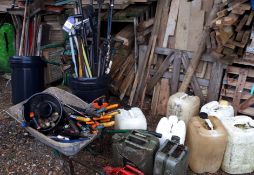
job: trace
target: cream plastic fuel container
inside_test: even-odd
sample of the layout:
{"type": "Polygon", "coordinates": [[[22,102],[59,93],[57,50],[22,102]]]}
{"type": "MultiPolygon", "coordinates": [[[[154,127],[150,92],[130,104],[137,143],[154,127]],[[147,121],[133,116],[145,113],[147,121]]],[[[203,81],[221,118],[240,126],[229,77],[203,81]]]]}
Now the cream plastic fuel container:
{"type": "Polygon", "coordinates": [[[229,118],[222,120],[223,123],[228,133],[228,142],[224,156],[223,162],[222,165],[222,170],[228,173],[233,174],[238,174],[249,173],[254,172],[254,119],[253,121],[250,117],[244,116],[237,116],[235,117],[229,118]]]}
{"type": "Polygon", "coordinates": [[[182,92],[179,92],[171,96],[170,97],[168,101],[167,114],[167,116],[174,115],[179,117],[179,119],[184,121],[186,125],[187,124],[188,124],[189,119],[193,116],[197,116],[199,112],[200,105],[200,101],[199,97],[195,96],[190,96],[182,92]]]}
{"type": "Polygon", "coordinates": [[[127,164],[133,165],[143,172],[144,172],[145,175],[152,175],[153,171],[154,161],[155,155],[159,148],[159,141],[155,136],[139,131],[134,131],[136,130],[132,131],[133,132],[122,134],[116,134],[112,137],[113,141],[112,147],[113,153],[114,165],[117,166],[121,167],[127,164]]]}
{"type": "Polygon", "coordinates": [[[189,157],[189,166],[193,172],[198,173],[203,173],[207,172],[210,173],[214,173],[220,168],[223,158],[227,143],[227,132],[222,123],[219,119],[213,116],[207,117],[207,113],[201,113],[199,117],[192,117],[189,122],[187,129],[186,145],[188,146],[190,154],[189,157]]]}
{"type": "Polygon", "coordinates": [[[127,130],[141,129],[146,130],[147,128],[147,123],[146,118],[140,108],[134,107],[128,110],[123,109],[119,109],[120,113],[119,114],[115,116],[115,129],[129,129],[127,130]]]}
{"type": "Polygon", "coordinates": [[[208,114],[208,116],[215,116],[221,120],[224,118],[230,117],[234,117],[234,108],[230,105],[229,105],[228,101],[222,100],[218,101],[220,102],[214,101],[210,102],[206,104],[201,108],[200,112],[204,112],[208,114]]]}
{"type": "Polygon", "coordinates": [[[172,136],[172,140],[166,140],[163,145],[156,154],[155,159],[153,175],[185,175],[187,171],[188,165],[188,148],[185,146],[179,143],[180,138],[177,136],[172,136]]]}
{"type": "Polygon", "coordinates": [[[162,136],[163,137],[159,138],[160,142],[160,146],[162,146],[164,142],[168,139],[169,140],[171,139],[172,135],[175,135],[180,137],[180,144],[184,144],[185,141],[186,129],[185,123],[181,120],[180,119],[179,121],[177,116],[170,116],[169,118],[165,117],[161,118],[156,128],[156,132],[162,134],[162,136]]]}

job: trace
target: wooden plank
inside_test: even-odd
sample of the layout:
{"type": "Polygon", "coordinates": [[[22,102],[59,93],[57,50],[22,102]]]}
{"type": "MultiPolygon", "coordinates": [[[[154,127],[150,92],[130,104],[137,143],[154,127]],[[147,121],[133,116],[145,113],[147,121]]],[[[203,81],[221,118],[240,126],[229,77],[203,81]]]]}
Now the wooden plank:
{"type": "Polygon", "coordinates": [[[243,18],[242,18],[240,22],[237,26],[236,31],[239,32],[241,31],[243,27],[246,23],[249,17],[248,13],[247,15],[246,13],[243,18]]]}
{"type": "Polygon", "coordinates": [[[201,37],[200,33],[202,33],[204,24],[205,11],[201,11],[201,0],[195,0],[191,2],[191,8],[188,31],[187,49],[189,51],[193,51],[193,52],[197,50],[199,46],[198,45],[199,41],[200,42],[201,37]]]}
{"type": "Polygon", "coordinates": [[[223,76],[224,65],[218,61],[217,61],[213,63],[212,71],[209,85],[208,90],[207,102],[208,101],[217,101],[219,99],[219,95],[221,87],[222,80],[223,76]]]}
{"type": "Polygon", "coordinates": [[[248,73],[248,69],[240,69],[239,78],[238,76],[238,81],[234,96],[233,101],[233,106],[236,111],[239,109],[239,108],[241,97],[244,87],[248,73]]]}
{"type": "Polygon", "coordinates": [[[174,49],[175,47],[175,36],[169,36],[168,39],[169,37],[167,47],[170,48],[174,49]]]}
{"type": "Polygon", "coordinates": [[[207,11],[205,12],[209,12],[212,8],[214,3],[214,0],[202,0],[202,10],[207,11]]]}
{"type": "MultiPolygon", "coordinates": [[[[221,96],[225,97],[229,97],[233,99],[234,99],[235,94],[235,90],[227,89],[222,88],[221,92],[221,96]]],[[[241,93],[241,100],[245,100],[249,99],[252,95],[249,94],[251,93],[244,91],[242,92],[241,93]]]]}
{"type": "Polygon", "coordinates": [[[157,108],[156,110],[158,115],[162,115],[165,116],[166,114],[167,109],[167,105],[169,97],[169,90],[170,92],[169,83],[169,79],[163,78],[162,77],[160,84],[160,88],[157,108]]]}
{"type": "Polygon", "coordinates": [[[159,81],[155,86],[154,89],[152,100],[151,105],[151,111],[152,115],[156,115],[158,103],[160,90],[159,91],[160,85],[159,81]]]}
{"type": "Polygon", "coordinates": [[[254,15],[254,11],[251,11],[251,14],[249,16],[247,21],[245,25],[248,26],[250,26],[252,23],[254,15]]]}
{"type": "Polygon", "coordinates": [[[123,41],[123,45],[127,46],[131,45],[134,40],[134,32],[133,28],[134,29],[132,24],[130,24],[128,25],[122,29],[119,33],[116,34],[115,38],[123,41]]]}
{"type": "Polygon", "coordinates": [[[154,23],[154,18],[151,18],[145,21],[142,21],[139,25],[138,23],[137,30],[138,32],[143,31],[148,28],[152,26],[154,23]]]}
{"type": "Polygon", "coordinates": [[[177,23],[175,44],[175,48],[178,49],[183,50],[187,50],[188,42],[188,35],[189,28],[188,30],[189,24],[190,21],[189,21],[191,9],[191,3],[183,0],[180,1],[179,9],[179,13],[177,23]]]}
{"type": "MultiPolygon", "coordinates": [[[[154,42],[154,39],[156,42],[158,30],[160,25],[160,19],[162,14],[162,10],[161,10],[165,1],[166,0],[158,0],[156,10],[155,18],[155,22],[152,33],[150,38],[145,56],[142,62],[143,62],[143,64],[139,64],[139,68],[135,76],[135,78],[131,92],[131,93],[128,104],[132,105],[134,97],[137,99],[139,95],[142,88],[141,86],[143,85],[142,81],[146,81],[142,79],[144,79],[145,69],[146,71],[146,65],[147,65],[149,61],[149,57],[152,50],[152,46],[154,42]]],[[[140,61],[139,63],[141,63],[140,61]]]]}
{"type": "MultiPolygon", "coordinates": [[[[204,103],[204,99],[205,100],[203,95],[202,92],[202,91],[199,84],[198,83],[196,76],[194,76],[192,77],[191,86],[193,90],[195,95],[199,97],[202,103],[204,103]]],[[[189,65],[189,59],[186,57],[189,57],[185,54],[183,54],[182,60],[184,67],[185,70],[187,70],[189,65]]]]}
{"type": "Polygon", "coordinates": [[[181,59],[182,55],[181,53],[175,53],[175,56],[173,64],[173,76],[171,80],[171,94],[175,94],[177,92],[178,88],[180,74],[180,70],[182,61],[181,59]]]}
{"type": "MultiPolygon", "coordinates": [[[[251,97],[247,99],[247,100],[240,104],[239,109],[240,110],[244,110],[254,104],[254,96],[251,96],[251,97]]],[[[253,116],[254,114],[254,113],[252,114],[253,116]]]]}
{"type": "Polygon", "coordinates": [[[186,72],[185,79],[181,85],[179,89],[180,92],[186,92],[188,86],[191,81],[192,77],[193,76],[203,53],[205,49],[205,45],[206,39],[209,35],[210,33],[210,27],[212,20],[215,18],[216,14],[217,10],[218,12],[218,7],[216,6],[214,6],[212,10],[209,14],[208,20],[206,22],[206,26],[202,33],[201,34],[202,36],[198,45],[198,50],[195,51],[192,59],[186,72]]]}
{"type": "Polygon", "coordinates": [[[121,67],[120,71],[114,79],[118,81],[119,80],[122,78],[123,74],[130,64],[134,63],[134,61],[133,54],[130,54],[127,58],[126,60],[121,67]]]}
{"type": "MultiPolygon", "coordinates": [[[[208,87],[209,85],[209,80],[201,78],[197,78],[198,84],[200,84],[200,86],[203,86],[208,87]]],[[[162,75],[162,79],[163,78],[171,79],[173,77],[173,73],[171,72],[166,72],[162,75]]],[[[182,74],[180,74],[179,79],[180,82],[182,82],[184,78],[184,75],[182,74]]],[[[151,75],[154,75],[156,72],[156,70],[152,70],[150,71],[151,75]]]]}
{"type": "Polygon", "coordinates": [[[166,59],[165,59],[161,65],[158,70],[148,83],[147,88],[147,90],[148,92],[152,90],[152,89],[161,77],[166,70],[167,70],[174,59],[174,52],[172,52],[172,53],[168,55],[166,59]]]}
{"type": "MultiPolygon", "coordinates": [[[[226,77],[224,80],[225,81],[227,85],[236,87],[238,82],[237,79],[233,78],[226,77]]],[[[253,82],[248,82],[246,81],[244,86],[244,90],[245,89],[251,90],[253,86],[253,82]]]]}
{"type": "MultiPolygon", "coordinates": [[[[207,63],[208,65],[207,64],[206,72],[204,76],[204,79],[210,80],[212,69],[212,67],[213,63],[207,63]]],[[[202,83],[201,85],[203,86],[202,83]]],[[[200,84],[200,83],[199,82],[199,84],[200,84]]]]}
{"type": "MultiPolygon", "coordinates": [[[[240,74],[241,68],[239,67],[232,66],[228,66],[227,69],[227,73],[229,73],[238,74],[236,75],[240,74]]],[[[248,69],[248,77],[254,77],[254,69],[248,69]]]]}
{"type": "Polygon", "coordinates": [[[145,55],[147,50],[147,47],[139,46],[139,59],[138,64],[139,62],[138,66],[137,73],[136,71],[135,77],[132,88],[130,95],[130,97],[128,103],[130,105],[132,104],[134,96],[135,96],[137,84],[138,84],[138,80],[140,79],[141,72],[143,68],[145,63],[144,64],[145,59],[145,55]]]}
{"type": "MultiPolygon", "coordinates": [[[[168,55],[172,52],[183,52],[183,51],[176,49],[166,48],[157,47],[156,49],[155,47],[155,53],[158,54],[164,55],[168,55]]],[[[214,62],[216,60],[208,53],[204,53],[201,58],[202,61],[210,62],[214,62]]],[[[193,53],[186,51],[184,51],[186,53],[187,53],[189,58],[192,58],[194,56],[193,53]]],[[[147,46],[143,46],[146,47],[147,49],[147,46]]]]}
{"type": "Polygon", "coordinates": [[[203,78],[204,78],[205,75],[207,70],[208,64],[208,62],[201,62],[203,63],[201,69],[202,67],[201,72],[197,72],[196,75],[196,77],[203,78]]]}
{"type": "Polygon", "coordinates": [[[253,118],[254,110],[254,108],[252,107],[248,107],[250,108],[247,108],[243,110],[239,110],[238,112],[245,115],[250,116],[253,118]]]}
{"type": "Polygon", "coordinates": [[[147,67],[145,67],[143,79],[141,81],[138,88],[138,95],[136,95],[134,99],[135,99],[136,102],[138,98],[140,95],[141,97],[141,109],[142,107],[145,96],[147,87],[147,80],[149,77],[149,72],[154,56],[154,52],[157,38],[157,34],[156,34],[152,44],[151,52],[149,57],[147,67]]]}
{"type": "Polygon", "coordinates": [[[213,31],[210,33],[211,45],[212,50],[213,49],[217,48],[216,34],[215,31],[213,31]]]}
{"type": "Polygon", "coordinates": [[[174,36],[175,34],[175,32],[177,20],[179,8],[180,0],[172,0],[169,13],[167,23],[167,28],[165,34],[164,40],[163,43],[163,47],[167,47],[169,36],[174,36]]]}
{"type": "Polygon", "coordinates": [[[120,98],[122,101],[124,97],[127,91],[127,90],[133,82],[134,81],[135,73],[134,68],[134,64],[131,69],[127,75],[126,76],[126,77],[122,83],[119,89],[120,93],[120,98]]]}
{"type": "Polygon", "coordinates": [[[167,0],[166,3],[165,2],[162,10],[162,16],[160,20],[161,20],[160,25],[158,36],[158,45],[156,45],[161,47],[163,46],[163,42],[165,35],[167,27],[167,21],[169,13],[170,4],[171,0],[167,0]]]}

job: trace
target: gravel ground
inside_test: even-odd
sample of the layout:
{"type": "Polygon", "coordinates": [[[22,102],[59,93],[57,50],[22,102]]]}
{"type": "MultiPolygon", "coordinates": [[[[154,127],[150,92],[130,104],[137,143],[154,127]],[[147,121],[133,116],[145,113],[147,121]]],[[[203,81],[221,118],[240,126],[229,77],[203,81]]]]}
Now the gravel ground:
{"type": "MultiPolygon", "coordinates": [[[[53,150],[35,139],[31,136],[23,129],[19,125],[16,121],[10,118],[1,112],[0,117],[0,175],[56,175],[69,174],[69,172],[67,164],[56,151],[53,150]]],[[[96,169],[100,169],[107,165],[112,165],[113,161],[111,157],[110,143],[110,139],[109,137],[103,140],[103,152],[97,156],[93,155],[86,150],[80,152],[75,158],[78,159],[87,165],[87,167],[83,167],[74,163],[75,169],[75,173],[84,175],[96,174],[92,170],[92,165],[96,166],[96,169]]],[[[0,77],[0,111],[9,108],[11,105],[11,95],[10,86],[6,86],[7,81],[0,77]]],[[[148,116],[149,129],[154,129],[159,119],[153,118],[148,116]]],[[[220,171],[215,175],[227,175],[221,171],[220,171]]],[[[98,140],[93,146],[98,146],[98,140]]],[[[151,102],[147,101],[147,105],[151,102]]],[[[194,174],[189,172],[188,174],[194,174]]],[[[148,111],[148,109],[144,111],[148,111]]]]}

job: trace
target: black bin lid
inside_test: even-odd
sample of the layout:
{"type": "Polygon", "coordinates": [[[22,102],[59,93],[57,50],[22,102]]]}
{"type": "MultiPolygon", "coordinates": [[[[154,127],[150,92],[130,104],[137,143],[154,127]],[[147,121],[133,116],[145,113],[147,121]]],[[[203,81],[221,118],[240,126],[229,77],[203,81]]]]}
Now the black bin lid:
{"type": "Polygon", "coordinates": [[[41,58],[40,56],[14,56],[9,58],[9,63],[12,64],[31,64],[36,65],[34,64],[38,65],[36,64],[44,65],[45,63],[41,58]]]}

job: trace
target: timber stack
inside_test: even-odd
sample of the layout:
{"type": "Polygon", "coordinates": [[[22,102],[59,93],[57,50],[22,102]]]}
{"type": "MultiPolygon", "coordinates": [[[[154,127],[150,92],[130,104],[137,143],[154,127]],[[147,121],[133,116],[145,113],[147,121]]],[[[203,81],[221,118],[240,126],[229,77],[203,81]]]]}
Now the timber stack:
{"type": "Polygon", "coordinates": [[[233,1],[226,1],[220,5],[220,10],[217,14],[217,18],[214,21],[213,30],[210,34],[210,44],[207,46],[212,49],[212,52],[215,57],[228,63],[232,63],[239,58],[244,56],[245,50],[248,44],[252,31],[252,23],[254,15],[254,11],[251,11],[251,6],[249,0],[235,0],[233,1]]]}

